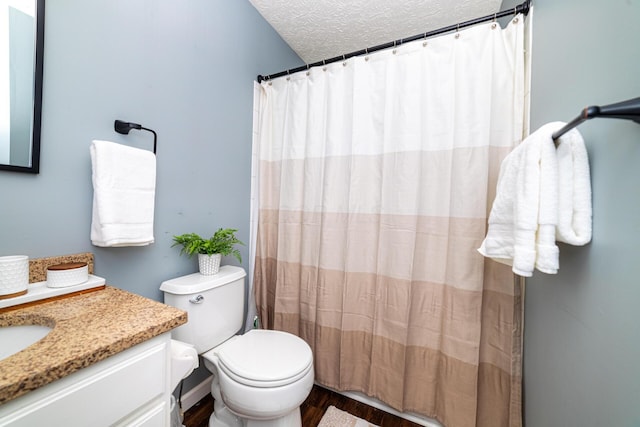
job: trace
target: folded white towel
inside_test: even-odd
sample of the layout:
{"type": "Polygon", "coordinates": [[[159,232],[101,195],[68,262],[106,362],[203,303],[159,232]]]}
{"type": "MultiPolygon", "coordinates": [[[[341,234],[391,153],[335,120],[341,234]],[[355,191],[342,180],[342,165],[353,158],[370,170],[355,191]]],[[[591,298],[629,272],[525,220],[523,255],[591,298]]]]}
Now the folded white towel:
{"type": "Polygon", "coordinates": [[[153,229],[156,170],[156,158],[152,152],[105,141],[93,140],[90,149],[92,168],[92,178],[94,190],[91,232],[91,241],[96,246],[143,246],[154,242],[153,229]]]}
{"type": "Polygon", "coordinates": [[[556,232],[557,241],[564,242],[572,245],[581,246],[590,242],[592,234],[592,209],[590,175],[587,151],[582,137],[577,129],[573,129],[560,137],[557,150],[559,173],[559,209],[558,226],[556,232]]]}
{"type": "Polygon", "coordinates": [[[535,134],[541,149],[541,156],[539,164],[539,195],[538,226],[536,236],[536,257],[535,268],[547,274],[557,274],[559,267],[559,250],[556,244],[556,228],[558,221],[558,166],[556,148],[550,135],[565,124],[556,122],[548,124],[540,128],[535,134]]]}
{"type": "Polygon", "coordinates": [[[558,167],[555,146],[551,137],[552,133],[564,124],[551,123],[542,127],[528,137],[511,152],[502,162],[498,180],[497,191],[490,215],[487,235],[478,251],[483,255],[512,266],[514,273],[527,277],[531,276],[534,268],[547,273],[556,273],[558,269],[558,249],[555,242],[558,206],[558,167]]]}

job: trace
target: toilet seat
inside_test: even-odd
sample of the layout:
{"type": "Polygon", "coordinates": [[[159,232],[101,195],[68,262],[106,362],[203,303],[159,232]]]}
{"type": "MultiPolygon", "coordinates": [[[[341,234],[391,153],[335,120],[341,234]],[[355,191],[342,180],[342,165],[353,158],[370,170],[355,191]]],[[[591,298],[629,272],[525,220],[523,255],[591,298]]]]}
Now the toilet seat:
{"type": "Polygon", "coordinates": [[[282,331],[262,330],[252,330],[243,335],[237,336],[214,349],[219,361],[219,367],[222,371],[236,382],[253,387],[265,388],[282,386],[290,384],[304,377],[313,367],[313,359],[311,349],[305,341],[294,335],[282,331]]]}

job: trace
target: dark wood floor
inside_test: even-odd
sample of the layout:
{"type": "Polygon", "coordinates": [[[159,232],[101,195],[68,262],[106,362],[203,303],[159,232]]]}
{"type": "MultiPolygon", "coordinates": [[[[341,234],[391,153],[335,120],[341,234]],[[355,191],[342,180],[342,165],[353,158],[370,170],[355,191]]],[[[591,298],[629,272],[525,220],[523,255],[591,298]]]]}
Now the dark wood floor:
{"type": "MultiPolygon", "coordinates": [[[[382,427],[420,427],[419,425],[359,402],[318,386],[314,386],[309,396],[301,406],[302,423],[303,427],[317,427],[324,413],[329,406],[334,406],[337,408],[352,414],[382,427]]],[[[183,423],[187,427],[207,427],[209,417],[213,410],[213,400],[210,394],[209,394],[186,412],[183,423]]]]}

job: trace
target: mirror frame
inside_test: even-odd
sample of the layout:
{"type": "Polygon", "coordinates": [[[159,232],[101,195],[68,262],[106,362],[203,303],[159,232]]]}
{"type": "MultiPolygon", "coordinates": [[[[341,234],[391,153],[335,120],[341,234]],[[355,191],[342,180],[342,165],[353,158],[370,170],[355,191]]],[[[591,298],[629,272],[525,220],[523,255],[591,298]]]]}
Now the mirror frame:
{"type": "Polygon", "coordinates": [[[31,153],[31,166],[21,166],[0,164],[0,170],[4,170],[29,173],[39,174],[40,153],[42,98],[43,76],[44,35],[45,7],[45,0],[34,0],[36,3],[36,27],[35,50],[34,85],[33,114],[32,124],[31,153]]]}

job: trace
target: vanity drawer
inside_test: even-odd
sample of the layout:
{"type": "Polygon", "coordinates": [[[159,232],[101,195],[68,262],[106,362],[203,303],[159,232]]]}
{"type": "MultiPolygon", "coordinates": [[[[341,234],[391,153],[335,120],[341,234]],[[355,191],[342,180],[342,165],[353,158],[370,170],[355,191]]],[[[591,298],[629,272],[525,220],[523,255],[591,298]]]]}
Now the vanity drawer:
{"type": "MultiPolygon", "coordinates": [[[[153,420],[160,418],[168,420],[168,354],[169,336],[165,334],[122,352],[92,366],[79,371],[7,403],[0,407],[0,426],[23,427],[31,427],[39,425],[59,425],[83,427],[90,426],[110,426],[146,406],[151,408],[148,419],[153,420]]],[[[145,419],[144,413],[135,416],[141,420],[145,419]]],[[[155,425],[165,425],[166,421],[155,425]]]]}

